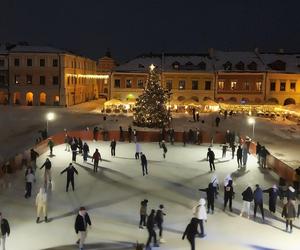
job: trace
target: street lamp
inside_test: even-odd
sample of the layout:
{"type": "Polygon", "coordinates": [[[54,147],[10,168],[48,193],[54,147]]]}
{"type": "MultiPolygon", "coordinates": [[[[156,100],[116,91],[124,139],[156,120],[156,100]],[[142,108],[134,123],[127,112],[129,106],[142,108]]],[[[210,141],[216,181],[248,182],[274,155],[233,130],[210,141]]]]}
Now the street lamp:
{"type": "Polygon", "coordinates": [[[251,126],[252,123],[252,139],[254,139],[254,138],[255,132],[254,134],[255,128],[255,122],[256,122],[254,118],[253,117],[249,117],[251,118],[248,118],[248,122],[251,126]]]}
{"type": "Polygon", "coordinates": [[[48,114],[47,112],[46,119],[47,124],[46,122],[47,126],[46,125],[47,135],[48,133],[48,122],[54,119],[55,115],[54,113],[50,112],[48,114]]]}

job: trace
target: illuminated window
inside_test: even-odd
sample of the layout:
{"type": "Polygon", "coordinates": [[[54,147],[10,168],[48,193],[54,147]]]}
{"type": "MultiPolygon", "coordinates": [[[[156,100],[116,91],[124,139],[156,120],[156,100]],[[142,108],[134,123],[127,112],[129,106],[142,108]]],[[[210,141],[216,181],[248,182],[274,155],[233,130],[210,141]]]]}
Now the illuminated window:
{"type": "Polygon", "coordinates": [[[291,82],[290,85],[290,90],[292,91],[296,91],[296,82],[291,82]]]}
{"type": "Polygon", "coordinates": [[[236,89],[237,82],[235,81],[231,81],[231,89],[234,90],[236,89]]]}
{"type": "Polygon", "coordinates": [[[271,81],[270,84],[270,91],[275,91],[276,89],[276,82],[275,81],[271,81]]]}
{"type": "Polygon", "coordinates": [[[120,88],[121,86],[120,85],[120,81],[121,83],[120,79],[115,79],[114,84],[115,89],[116,88],[120,88]]]}
{"type": "Polygon", "coordinates": [[[179,90],[184,90],[185,88],[185,80],[180,80],[179,83],[179,90]]]}
{"type": "Polygon", "coordinates": [[[198,81],[197,80],[193,80],[192,83],[192,90],[198,90],[198,81]]]}
{"type": "Polygon", "coordinates": [[[172,88],[172,80],[167,80],[166,83],[166,88],[169,90],[173,89],[172,88]]]}
{"type": "Polygon", "coordinates": [[[285,91],[286,89],[286,82],[280,82],[280,91],[285,91]]]}
{"type": "Polygon", "coordinates": [[[144,87],[144,83],[143,80],[139,79],[137,82],[137,87],[139,88],[143,88],[144,87]]]}
{"type": "Polygon", "coordinates": [[[126,88],[132,88],[132,80],[131,79],[127,79],[126,82],[126,88]]]}
{"type": "Polygon", "coordinates": [[[223,90],[224,88],[224,81],[219,81],[218,84],[218,89],[223,90]]]}
{"type": "Polygon", "coordinates": [[[261,90],[262,92],[262,82],[258,81],[257,83],[256,81],[256,90],[260,92],[261,90]]]}

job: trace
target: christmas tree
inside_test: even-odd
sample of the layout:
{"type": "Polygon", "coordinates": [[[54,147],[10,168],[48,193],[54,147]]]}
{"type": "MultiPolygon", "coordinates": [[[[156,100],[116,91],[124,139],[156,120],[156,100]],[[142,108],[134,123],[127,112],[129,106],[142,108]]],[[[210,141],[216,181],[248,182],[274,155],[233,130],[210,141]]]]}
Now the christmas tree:
{"type": "Polygon", "coordinates": [[[166,91],[161,87],[158,74],[156,73],[154,65],[151,64],[148,77],[145,88],[143,92],[137,100],[135,108],[134,117],[134,124],[141,127],[161,128],[165,126],[169,123],[170,118],[170,114],[166,106],[168,100],[168,96],[166,91]]]}

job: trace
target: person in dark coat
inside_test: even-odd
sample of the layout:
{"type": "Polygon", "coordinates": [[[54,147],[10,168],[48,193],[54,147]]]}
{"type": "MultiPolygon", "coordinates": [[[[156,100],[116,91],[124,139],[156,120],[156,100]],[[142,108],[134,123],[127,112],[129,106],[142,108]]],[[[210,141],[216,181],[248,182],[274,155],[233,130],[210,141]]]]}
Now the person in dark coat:
{"type": "Polygon", "coordinates": [[[45,167],[44,178],[44,183],[46,187],[47,185],[48,184],[46,183],[51,182],[51,170],[52,164],[50,160],[48,159],[50,158],[46,158],[46,160],[40,168],[41,169],[45,167]]]}
{"type": "Polygon", "coordinates": [[[237,150],[237,154],[236,155],[237,157],[238,169],[241,165],[242,167],[242,157],[243,153],[242,155],[242,149],[240,145],[239,145],[237,150]]]}
{"type": "Polygon", "coordinates": [[[261,146],[259,142],[257,142],[256,146],[256,150],[257,160],[258,158],[257,163],[260,164],[261,164],[260,157],[261,146]]]}
{"type": "Polygon", "coordinates": [[[146,245],[146,247],[149,247],[153,237],[154,240],[154,247],[159,247],[158,243],[157,245],[157,240],[156,233],[154,229],[155,223],[155,211],[156,210],[152,209],[150,215],[148,217],[147,222],[148,238],[146,245]]]}
{"type": "Polygon", "coordinates": [[[214,165],[215,156],[214,152],[210,149],[212,148],[208,148],[207,157],[208,162],[209,160],[210,171],[215,170],[215,163],[214,165]]]}
{"type": "Polygon", "coordinates": [[[132,129],[130,125],[128,128],[128,139],[129,143],[131,143],[132,137],[132,129]]]}
{"type": "Polygon", "coordinates": [[[50,150],[50,156],[52,156],[53,155],[53,151],[54,143],[50,137],[48,140],[48,146],[50,150]]]}
{"type": "Polygon", "coordinates": [[[98,170],[98,166],[99,160],[102,161],[101,155],[100,154],[98,150],[99,149],[96,149],[93,155],[92,160],[94,163],[94,170],[92,171],[97,172],[98,170]]]}
{"type": "Polygon", "coordinates": [[[215,120],[216,126],[217,127],[219,127],[220,120],[221,119],[217,116],[215,120]]]}
{"type": "Polygon", "coordinates": [[[111,156],[115,156],[116,143],[115,139],[113,139],[110,144],[111,150],[111,156]]]}
{"type": "Polygon", "coordinates": [[[229,202],[229,208],[232,213],[232,200],[234,196],[233,184],[232,180],[229,180],[227,185],[224,188],[224,206],[223,210],[224,212],[227,206],[228,200],[229,202]]]}
{"type": "Polygon", "coordinates": [[[38,153],[33,149],[30,150],[30,155],[31,165],[34,171],[36,171],[36,166],[37,168],[36,161],[39,156],[39,153],[38,153]]]}
{"type": "Polygon", "coordinates": [[[2,249],[5,250],[6,236],[7,238],[10,234],[10,227],[7,219],[3,218],[1,211],[0,214],[0,234],[1,232],[0,237],[0,246],[2,243],[2,249]]]}
{"type": "Polygon", "coordinates": [[[165,158],[166,157],[167,149],[164,139],[161,144],[161,146],[163,150],[163,157],[165,158]]]}
{"type": "Polygon", "coordinates": [[[83,147],[83,143],[80,137],[78,139],[78,144],[79,154],[82,154],[83,147]]]}
{"type": "Polygon", "coordinates": [[[82,250],[83,250],[84,243],[86,239],[87,235],[87,227],[88,225],[91,226],[91,221],[89,216],[87,212],[86,211],[85,207],[80,207],[79,212],[75,220],[75,230],[76,234],[79,234],[79,238],[77,242],[75,243],[79,244],[79,249],[82,250]]]}
{"type": "Polygon", "coordinates": [[[201,191],[206,192],[207,198],[207,213],[209,213],[211,208],[212,214],[214,213],[214,203],[215,193],[215,189],[212,182],[210,184],[209,182],[208,188],[200,189],[198,190],[201,191]]]}
{"type": "Polygon", "coordinates": [[[165,241],[162,236],[163,232],[163,228],[164,216],[166,216],[166,215],[163,210],[164,208],[165,207],[161,204],[159,207],[159,208],[156,213],[155,219],[157,226],[159,230],[160,243],[165,243],[165,241]]]}
{"type": "Polygon", "coordinates": [[[261,166],[262,168],[266,168],[266,164],[267,156],[268,155],[270,154],[268,150],[263,146],[262,146],[260,150],[260,160],[261,166]]]}
{"type": "Polygon", "coordinates": [[[291,186],[290,185],[285,193],[286,198],[287,196],[287,200],[291,200],[295,201],[296,199],[296,194],[295,189],[291,186]]]}
{"type": "Polygon", "coordinates": [[[235,151],[236,147],[233,143],[231,146],[232,158],[233,159],[234,159],[235,151]]]}
{"type": "Polygon", "coordinates": [[[73,142],[71,146],[72,154],[72,161],[76,162],[77,150],[77,145],[73,139],[73,142]]]}
{"type": "Polygon", "coordinates": [[[277,198],[279,194],[279,193],[278,189],[276,185],[273,185],[273,187],[262,191],[265,193],[268,193],[269,195],[269,210],[271,213],[275,213],[276,209],[277,198]]]}
{"type": "Polygon", "coordinates": [[[66,172],[67,172],[67,177],[66,192],[68,192],[69,184],[71,183],[73,191],[74,191],[74,172],[77,176],[78,175],[78,171],[76,169],[71,162],[68,167],[63,170],[60,174],[62,174],[66,172]]]}
{"type": "Polygon", "coordinates": [[[148,200],[147,199],[143,199],[145,200],[141,201],[140,213],[140,217],[139,228],[142,229],[143,229],[143,226],[146,226],[147,209],[148,200]]]}
{"type": "Polygon", "coordinates": [[[243,215],[246,209],[248,220],[250,217],[250,209],[251,203],[253,200],[253,192],[251,187],[249,186],[242,192],[243,202],[243,206],[241,211],[240,216],[244,216],[243,215]]]}
{"type": "Polygon", "coordinates": [[[225,158],[226,156],[226,154],[228,146],[229,145],[225,144],[222,146],[222,158],[225,158]]]}
{"type": "Polygon", "coordinates": [[[259,207],[261,212],[263,221],[264,221],[264,217],[263,200],[263,192],[259,185],[257,184],[256,183],[256,188],[253,195],[254,195],[254,219],[256,219],[256,215],[257,207],[259,207]]]}
{"type": "Polygon", "coordinates": [[[144,177],[145,173],[148,175],[147,163],[147,159],[145,155],[145,153],[144,155],[141,151],[141,158],[140,156],[142,168],[143,174],[144,177]]]}
{"type": "Polygon", "coordinates": [[[185,148],[187,141],[187,133],[185,130],[183,133],[183,145],[185,148]]]}
{"type": "Polygon", "coordinates": [[[295,219],[296,215],[296,210],[294,205],[292,201],[291,200],[287,200],[289,201],[284,205],[282,213],[282,218],[283,216],[286,220],[286,232],[288,232],[288,227],[290,224],[290,233],[292,233],[293,225],[293,220],[295,219]]]}
{"type": "Polygon", "coordinates": [[[100,129],[96,126],[95,128],[94,126],[93,133],[93,140],[96,141],[98,140],[99,130],[100,129]]]}
{"type": "Polygon", "coordinates": [[[184,240],[186,236],[191,246],[191,250],[195,250],[195,236],[200,234],[198,230],[198,219],[196,218],[192,218],[190,223],[188,224],[182,237],[182,240],[184,240]]]}
{"type": "Polygon", "coordinates": [[[85,144],[84,142],[83,149],[83,159],[86,163],[89,151],[89,147],[86,142],[85,144]]]}
{"type": "Polygon", "coordinates": [[[120,133],[119,131],[119,138],[120,142],[123,142],[124,140],[124,134],[122,126],[120,126],[119,129],[120,133]]]}

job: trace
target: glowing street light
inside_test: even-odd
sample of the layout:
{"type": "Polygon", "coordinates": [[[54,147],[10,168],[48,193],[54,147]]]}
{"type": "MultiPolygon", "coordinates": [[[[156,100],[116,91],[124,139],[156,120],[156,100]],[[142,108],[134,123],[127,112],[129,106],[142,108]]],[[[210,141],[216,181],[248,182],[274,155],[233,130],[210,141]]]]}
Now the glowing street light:
{"type": "Polygon", "coordinates": [[[48,133],[48,122],[54,120],[55,116],[55,114],[51,112],[49,112],[48,114],[47,112],[46,119],[47,124],[46,122],[47,126],[46,125],[47,135],[48,133]]]}
{"type": "Polygon", "coordinates": [[[253,117],[249,117],[251,118],[248,118],[248,122],[251,126],[252,124],[252,139],[254,139],[254,138],[255,132],[254,134],[255,130],[255,124],[256,122],[254,118],[253,117]]]}
{"type": "Polygon", "coordinates": [[[151,64],[149,67],[152,72],[155,68],[154,64],[151,64]]]}

